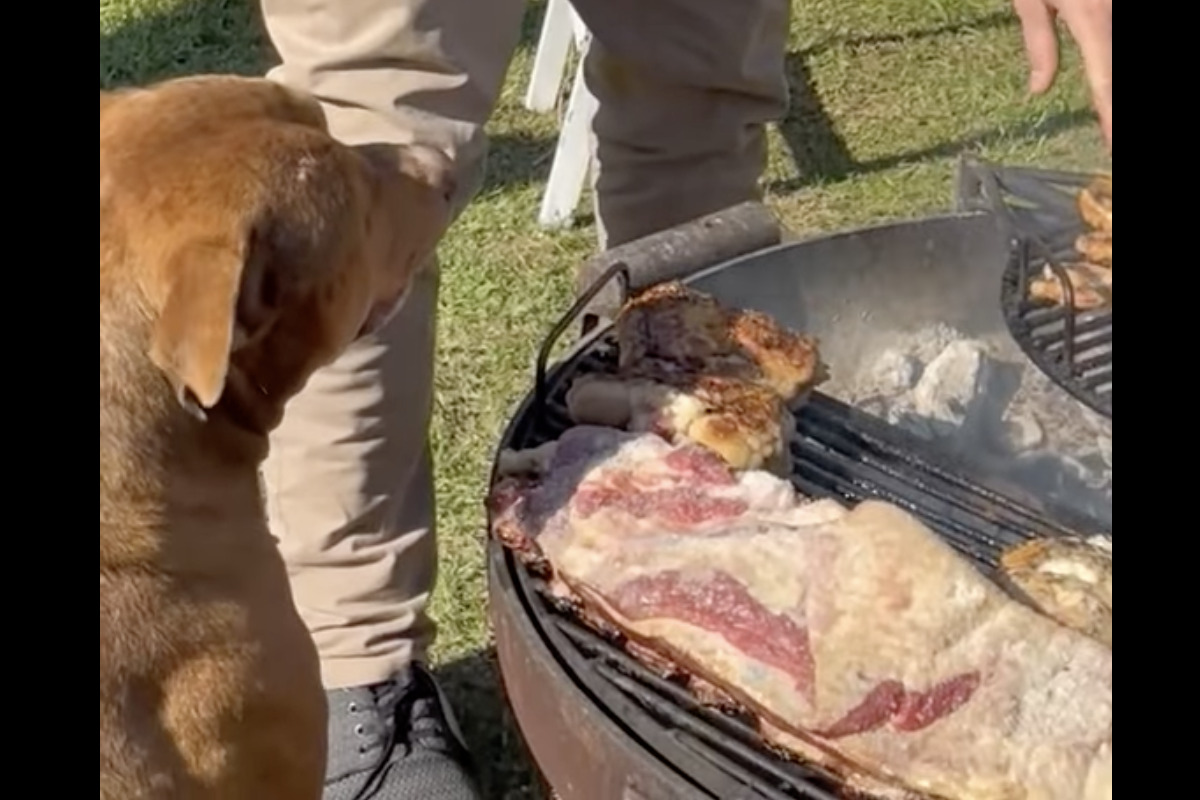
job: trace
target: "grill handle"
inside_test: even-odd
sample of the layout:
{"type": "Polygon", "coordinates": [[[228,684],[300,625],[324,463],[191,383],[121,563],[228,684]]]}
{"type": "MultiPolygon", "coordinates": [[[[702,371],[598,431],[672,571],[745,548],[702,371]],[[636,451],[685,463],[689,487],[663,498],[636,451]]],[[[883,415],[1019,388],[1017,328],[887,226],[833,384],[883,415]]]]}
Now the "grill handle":
{"type": "Polygon", "coordinates": [[[547,391],[546,380],[547,367],[550,355],[562,335],[582,313],[587,305],[603,290],[610,287],[615,277],[617,279],[619,296],[625,298],[631,290],[631,277],[629,268],[624,262],[618,261],[610,264],[598,278],[586,288],[569,310],[557,321],[545,338],[538,352],[535,367],[535,417],[539,417],[543,414],[547,391]]]}
{"type": "Polygon", "coordinates": [[[748,201],[621,245],[595,255],[580,266],[576,278],[576,295],[582,297],[598,284],[602,284],[583,313],[581,335],[585,335],[605,320],[611,320],[630,292],[636,292],[661,282],[683,278],[703,269],[781,243],[782,231],[778,222],[762,202],[748,201]],[[621,293],[606,277],[609,267],[618,263],[625,264],[629,282],[621,293]]]}

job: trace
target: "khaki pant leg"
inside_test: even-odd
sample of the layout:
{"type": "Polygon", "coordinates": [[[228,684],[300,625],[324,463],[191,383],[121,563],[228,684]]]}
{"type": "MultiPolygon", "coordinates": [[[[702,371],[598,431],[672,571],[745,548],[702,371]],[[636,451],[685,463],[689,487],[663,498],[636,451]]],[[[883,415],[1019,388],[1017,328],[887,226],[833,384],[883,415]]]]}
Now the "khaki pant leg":
{"type": "Polygon", "coordinates": [[[784,67],[790,17],[790,0],[572,0],[594,36],[585,65],[586,81],[600,104],[593,126],[597,137],[596,209],[602,247],[610,247],[759,196],[759,183],[766,161],[766,124],[783,118],[789,100],[784,67]]]}
{"type": "MultiPolygon", "coordinates": [[[[354,344],[338,362],[317,373],[290,406],[273,437],[264,473],[270,522],[289,570],[296,604],[317,645],[327,689],[379,682],[423,655],[434,633],[425,612],[436,573],[433,490],[428,440],[431,407],[438,272],[433,265],[420,278],[404,308],[385,329],[354,344]]],[[[266,28],[284,63],[269,73],[272,78],[315,95],[323,102],[333,134],[349,144],[417,141],[438,146],[454,158],[460,171],[456,210],[460,211],[479,186],[486,146],[482,128],[492,110],[519,34],[523,3],[508,0],[262,0],[266,28]]]]}

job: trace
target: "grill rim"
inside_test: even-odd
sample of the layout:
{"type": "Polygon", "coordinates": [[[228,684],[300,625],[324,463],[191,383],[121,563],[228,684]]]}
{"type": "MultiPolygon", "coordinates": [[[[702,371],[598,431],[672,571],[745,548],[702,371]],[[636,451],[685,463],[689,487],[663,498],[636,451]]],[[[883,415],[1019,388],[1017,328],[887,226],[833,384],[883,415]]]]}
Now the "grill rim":
{"type": "MultiPolygon", "coordinates": [[[[824,785],[813,779],[821,772],[813,766],[777,755],[759,737],[756,756],[770,762],[771,766],[809,774],[788,776],[796,795],[773,792],[770,787],[742,782],[715,763],[712,755],[693,753],[640,701],[603,676],[577,643],[560,628],[564,621],[598,638],[618,657],[630,660],[648,676],[657,677],[618,645],[608,642],[583,621],[566,614],[541,596],[528,569],[491,535],[493,519],[489,509],[487,541],[489,570],[502,570],[507,573],[500,585],[511,587],[514,597],[539,638],[535,644],[548,652],[560,667],[559,678],[570,683],[616,728],[641,746],[645,757],[672,771],[683,782],[696,785],[696,766],[681,765],[678,761],[708,763],[699,770],[711,774],[714,766],[720,777],[716,785],[709,779],[701,783],[704,792],[714,797],[771,798],[799,797],[808,800],[834,800],[845,787],[837,780],[824,785]],[[731,790],[719,788],[732,780],[731,790]]],[[[585,292],[571,309],[555,325],[539,349],[535,370],[535,386],[527,393],[510,418],[496,450],[489,479],[489,491],[496,483],[500,453],[506,448],[535,446],[540,443],[535,432],[547,417],[547,403],[554,392],[563,391],[570,380],[583,373],[579,365],[614,336],[613,322],[605,320],[577,340],[552,364],[548,361],[559,336],[566,331],[594,292],[585,292]]],[[[906,440],[897,445],[914,458],[949,471],[961,468],[944,454],[932,453],[914,437],[879,420],[888,437],[906,440]]],[[[989,491],[1022,508],[1029,519],[1043,522],[1043,529],[1064,529],[1067,523],[1057,522],[1014,497],[1012,490],[998,491],[982,478],[971,480],[976,470],[968,469],[963,474],[972,488],[989,491]]],[[[591,288],[597,292],[615,277],[627,286],[629,277],[615,264],[591,288]]],[[[680,278],[686,284],[695,283],[707,275],[744,261],[738,259],[680,278]]],[[[739,741],[698,713],[680,709],[722,736],[739,741]]],[[[709,712],[735,724],[734,719],[715,710],[709,712]]],[[[801,435],[799,429],[793,436],[793,447],[801,435]]],[[[697,698],[690,698],[697,707],[704,708],[697,698]]],[[[602,659],[611,663],[611,655],[602,659]]]]}

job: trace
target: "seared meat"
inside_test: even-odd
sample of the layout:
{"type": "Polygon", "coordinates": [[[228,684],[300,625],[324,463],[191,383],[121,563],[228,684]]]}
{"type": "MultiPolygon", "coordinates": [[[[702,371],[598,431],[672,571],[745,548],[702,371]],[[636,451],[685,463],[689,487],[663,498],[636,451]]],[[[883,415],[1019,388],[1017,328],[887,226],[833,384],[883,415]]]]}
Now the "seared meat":
{"type": "MultiPolygon", "coordinates": [[[[1062,266],[1073,289],[1073,307],[1077,310],[1088,310],[1112,305],[1112,176],[1098,176],[1078,193],[1076,205],[1082,219],[1089,230],[1077,238],[1074,249],[1083,257],[1083,262],[1062,266]]],[[[1050,267],[1045,267],[1041,276],[1032,280],[1029,288],[1030,298],[1035,301],[1062,306],[1068,302],[1061,282],[1050,267]]]]}
{"type": "Polygon", "coordinates": [[[1092,231],[1078,237],[1075,243],[1075,248],[1083,258],[1085,262],[1110,269],[1112,268],[1112,237],[1111,233],[1092,231]]]}
{"type": "Polygon", "coordinates": [[[856,788],[891,797],[911,792],[958,800],[1112,800],[1112,649],[1045,616],[1006,594],[915,518],[893,505],[868,500],[850,511],[832,500],[802,502],[787,482],[760,471],[734,473],[714,454],[692,444],[671,445],[655,435],[577,426],[532,459],[513,459],[525,473],[498,481],[490,499],[495,535],[509,546],[550,566],[557,593],[573,597],[635,642],[679,664],[750,709],[771,742],[847,776],[856,788]]]}
{"type": "Polygon", "coordinates": [[[568,391],[566,400],[571,418],[578,424],[598,424],[640,432],[653,432],[670,441],[688,440],[709,448],[735,469],[764,469],[786,478],[792,472],[788,443],[795,424],[793,416],[780,397],[767,388],[756,383],[709,376],[688,377],[680,375],[663,376],[664,383],[642,378],[625,379],[602,375],[587,375],[576,380],[568,391]]]}
{"type": "MultiPolygon", "coordinates": [[[[1078,310],[1088,310],[1112,305],[1112,270],[1092,264],[1078,263],[1063,266],[1063,270],[1073,290],[1073,307],[1078,310]]],[[[1066,305],[1067,299],[1062,282],[1052,268],[1045,265],[1042,275],[1030,282],[1030,296],[1032,300],[1058,305],[1066,305]]]]}
{"type": "Polygon", "coordinates": [[[1001,574],[1018,595],[1052,618],[1112,647],[1112,553],[1089,541],[1062,539],[1037,539],[1014,548],[1002,555],[1001,574]]]}
{"type": "Polygon", "coordinates": [[[795,423],[789,408],[795,408],[812,388],[826,378],[815,339],[785,329],[759,312],[726,309],[710,296],[673,282],[658,285],[629,300],[615,322],[620,357],[616,376],[587,376],[574,382],[567,396],[569,416],[578,424],[597,424],[658,433],[670,441],[692,441],[710,449],[736,469],[765,469],[785,477],[790,471],[788,442],[795,423]]]}
{"type": "Polygon", "coordinates": [[[620,356],[619,371],[622,377],[635,377],[667,382],[678,387],[685,378],[702,375],[760,383],[791,404],[827,377],[820,359],[817,340],[787,330],[766,315],[756,312],[726,309],[710,296],[688,288],[677,281],[653,286],[627,302],[615,321],[620,356]]]}
{"type": "Polygon", "coordinates": [[[1084,189],[1078,193],[1076,205],[1084,222],[1090,229],[1112,234],[1112,179],[1111,175],[1096,176],[1084,189]]]}

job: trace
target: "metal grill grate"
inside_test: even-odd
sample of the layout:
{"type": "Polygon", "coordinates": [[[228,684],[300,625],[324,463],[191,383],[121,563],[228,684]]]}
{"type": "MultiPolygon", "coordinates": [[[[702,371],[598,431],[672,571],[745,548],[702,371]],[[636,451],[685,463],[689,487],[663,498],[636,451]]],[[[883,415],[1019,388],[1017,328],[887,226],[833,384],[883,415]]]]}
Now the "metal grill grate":
{"type": "Polygon", "coordinates": [[[1079,259],[1073,244],[1084,227],[1075,206],[1075,196],[1091,179],[1092,175],[990,165],[969,161],[962,166],[960,201],[968,207],[988,209],[997,215],[1013,241],[1002,279],[1001,305],[1009,330],[1025,354],[1058,385],[1096,412],[1112,418],[1112,307],[1077,312],[1072,307],[1047,307],[1030,301],[1030,285],[1048,264],[1061,283],[1068,300],[1074,295],[1060,265],[1079,259]]]}

